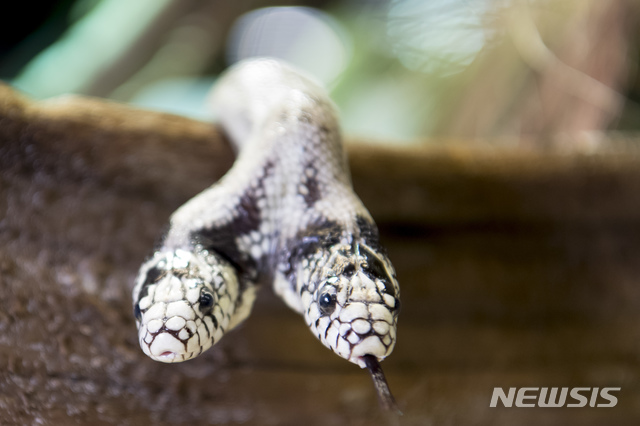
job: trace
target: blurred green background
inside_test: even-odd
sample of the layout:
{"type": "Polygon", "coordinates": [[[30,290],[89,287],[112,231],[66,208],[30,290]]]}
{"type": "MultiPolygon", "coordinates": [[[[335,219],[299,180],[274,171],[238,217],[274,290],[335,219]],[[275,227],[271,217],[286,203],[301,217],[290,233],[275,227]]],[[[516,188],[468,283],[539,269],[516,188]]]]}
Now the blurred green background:
{"type": "Polygon", "coordinates": [[[70,93],[98,96],[205,120],[210,119],[204,106],[207,91],[221,71],[234,62],[252,56],[277,56],[301,67],[323,82],[340,108],[345,133],[371,142],[444,144],[455,142],[544,147],[589,151],[605,144],[611,132],[634,132],[640,128],[640,75],[638,71],[640,1],[631,0],[384,0],[306,1],[298,2],[199,0],[61,0],[57,1],[14,3],[15,12],[5,13],[0,40],[0,77],[35,99],[70,93]]]}

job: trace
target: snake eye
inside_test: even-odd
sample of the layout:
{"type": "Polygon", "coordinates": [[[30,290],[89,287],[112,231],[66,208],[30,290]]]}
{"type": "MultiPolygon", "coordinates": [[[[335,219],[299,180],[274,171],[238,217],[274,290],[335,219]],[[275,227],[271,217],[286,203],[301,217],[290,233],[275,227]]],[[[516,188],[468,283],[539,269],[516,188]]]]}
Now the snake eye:
{"type": "Polygon", "coordinates": [[[141,322],[142,319],[142,315],[140,307],[138,303],[136,303],[134,307],[134,315],[137,321],[140,322],[141,322]]]}
{"type": "Polygon", "coordinates": [[[200,296],[199,301],[199,310],[205,315],[209,314],[212,310],[214,301],[213,295],[211,293],[207,292],[203,292],[200,296]]]}
{"type": "Polygon", "coordinates": [[[335,309],[336,301],[335,295],[333,295],[327,292],[325,292],[320,295],[318,302],[321,311],[324,315],[328,315],[332,313],[335,309]]]}

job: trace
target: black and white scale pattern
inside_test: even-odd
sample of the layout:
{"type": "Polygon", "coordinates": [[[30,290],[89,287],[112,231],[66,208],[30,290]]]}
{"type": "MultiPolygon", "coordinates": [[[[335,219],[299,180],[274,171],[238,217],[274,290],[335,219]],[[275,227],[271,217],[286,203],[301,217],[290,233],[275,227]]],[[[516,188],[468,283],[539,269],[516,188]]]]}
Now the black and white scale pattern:
{"type": "Polygon", "coordinates": [[[219,82],[212,96],[212,104],[224,128],[236,145],[239,155],[231,170],[218,182],[189,201],[172,215],[169,229],[161,246],[141,268],[133,294],[134,307],[142,350],[152,358],[164,362],[179,362],[198,356],[249,315],[258,284],[272,284],[275,291],[292,308],[303,315],[308,326],[323,344],[345,359],[365,367],[363,356],[370,355],[382,360],[391,353],[395,343],[400,291],[393,268],[379,242],[378,231],[370,215],[353,191],[333,105],[321,87],[296,71],[274,60],[260,59],[243,62],[231,69],[219,82]]]}

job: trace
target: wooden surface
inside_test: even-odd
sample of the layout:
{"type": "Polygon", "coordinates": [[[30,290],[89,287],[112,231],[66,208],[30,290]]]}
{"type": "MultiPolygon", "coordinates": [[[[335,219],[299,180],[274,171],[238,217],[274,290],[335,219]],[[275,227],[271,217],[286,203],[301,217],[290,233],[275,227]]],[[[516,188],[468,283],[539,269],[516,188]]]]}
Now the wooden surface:
{"type": "Polygon", "coordinates": [[[177,117],[132,109],[103,101],[79,98],[33,103],[2,87],[0,95],[0,424],[65,424],[129,425],[154,424],[357,425],[382,424],[431,425],[637,425],[640,418],[640,261],[640,158],[630,146],[586,154],[523,151],[501,148],[371,148],[354,142],[349,148],[355,187],[379,224],[402,286],[402,305],[396,350],[383,364],[389,383],[405,414],[400,419],[380,413],[368,374],[321,347],[300,319],[265,287],[249,320],[197,360],[168,366],[148,359],[138,347],[130,295],[135,273],[174,209],[223,174],[233,160],[229,147],[214,126],[177,117]],[[493,388],[514,386],[622,387],[615,408],[488,408],[493,388]]]}

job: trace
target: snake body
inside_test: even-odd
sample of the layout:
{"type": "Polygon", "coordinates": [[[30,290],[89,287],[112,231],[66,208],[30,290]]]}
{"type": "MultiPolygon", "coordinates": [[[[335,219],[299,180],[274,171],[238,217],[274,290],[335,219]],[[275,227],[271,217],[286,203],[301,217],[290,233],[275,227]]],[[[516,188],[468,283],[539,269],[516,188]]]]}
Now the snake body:
{"type": "Polygon", "coordinates": [[[303,315],[310,330],[327,347],[342,357],[372,371],[379,368],[378,362],[390,354],[395,344],[400,291],[393,267],[379,241],[378,230],[370,214],[353,191],[334,106],[322,88],[299,72],[275,60],[259,59],[240,63],[221,77],[212,95],[212,106],[238,152],[236,162],[222,179],[187,202],[172,215],[169,228],[160,246],[141,267],[132,295],[141,348],[152,359],[163,362],[180,362],[196,357],[214,344],[249,315],[259,284],[272,284],[275,292],[293,309],[303,315]]]}

